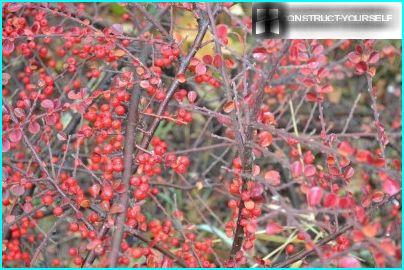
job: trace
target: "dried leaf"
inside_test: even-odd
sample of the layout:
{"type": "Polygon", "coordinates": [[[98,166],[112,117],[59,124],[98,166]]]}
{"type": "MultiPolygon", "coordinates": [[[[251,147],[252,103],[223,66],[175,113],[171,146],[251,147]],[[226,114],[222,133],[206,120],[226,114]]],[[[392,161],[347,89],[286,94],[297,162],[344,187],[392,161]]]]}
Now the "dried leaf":
{"type": "Polygon", "coordinates": [[[115,214],[124,212],[124,208],[122,204],[115,204],[110,208],[110,212],[108,213],[112,214],[115,214]]]}
{"type": "Polygon", "coordinates": [[[123,57],[126,53],[124,50],[118,49],[114,51],[114,55],[117,57],[123,57]]]}
{"type": "Polygon", "coordinates": [[[86,199],[84,201],[83,199],[80,203],[80,206],[84,208],[89,208],[91,203],[90,202],[90,201],[86,199]]]}
{"type": "Polygon", "coordinates": [[[223,108],[224,112],[228,113],[232,112],[235,108],[235,104],[234,101],[229,101],[223,105],[223,108]]]}

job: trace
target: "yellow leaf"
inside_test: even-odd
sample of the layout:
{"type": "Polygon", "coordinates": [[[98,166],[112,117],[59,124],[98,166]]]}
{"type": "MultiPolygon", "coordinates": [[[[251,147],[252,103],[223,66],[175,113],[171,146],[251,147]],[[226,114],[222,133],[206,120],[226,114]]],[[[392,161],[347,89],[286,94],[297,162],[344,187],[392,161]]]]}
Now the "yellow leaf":
{"type": "Polygon", "coordinates": [[[114,55],[118,57],[121,57],[125,55],[126,53],[126,52],[120,49],[118,49],[114,51],[114,55]]]}

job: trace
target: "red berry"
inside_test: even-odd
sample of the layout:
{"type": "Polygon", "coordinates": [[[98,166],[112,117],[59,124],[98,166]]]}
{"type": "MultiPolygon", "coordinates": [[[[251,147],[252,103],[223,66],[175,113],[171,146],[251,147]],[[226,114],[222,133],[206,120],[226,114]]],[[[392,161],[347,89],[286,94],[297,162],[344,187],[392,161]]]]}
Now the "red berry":
{"type": "Polygon", "coordinates": [[[293,253],[294,253],[295,249],[295,246],[292,244],[288,244],[286,247],[286,253],[289,255],[293,253]]]}
{"type": "Polygon", "coordinates": [[[63,208],[58,206],[54,208],[53,213],[55,216],[61,216],[63,213],[63,208]]]}

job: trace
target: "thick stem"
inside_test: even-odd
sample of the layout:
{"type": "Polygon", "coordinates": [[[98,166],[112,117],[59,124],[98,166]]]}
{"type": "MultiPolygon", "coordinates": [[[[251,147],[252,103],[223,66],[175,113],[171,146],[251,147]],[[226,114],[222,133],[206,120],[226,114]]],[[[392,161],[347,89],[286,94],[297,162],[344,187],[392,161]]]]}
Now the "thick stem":
{"type": "Polygon", "coordinates": [[[133,154],[135,145],[135,135],[138,119],[138,111],[140,96],[140,90],[138,87],[134,87],[132,91],[128,114],[128,120],[125,133],[124,150],[124,168],[122,182],[125,188],[125,192],[122,193],[120,201],[120,205],[122,206],[123,212],[119,213],[116,220],[116,228],[113,233],[111,254],[110,255],[110,267],[115,267],[117,263],[123,234],[128,202],[129,198],[129,184],[130,178],[132,174],[133,154]]]}

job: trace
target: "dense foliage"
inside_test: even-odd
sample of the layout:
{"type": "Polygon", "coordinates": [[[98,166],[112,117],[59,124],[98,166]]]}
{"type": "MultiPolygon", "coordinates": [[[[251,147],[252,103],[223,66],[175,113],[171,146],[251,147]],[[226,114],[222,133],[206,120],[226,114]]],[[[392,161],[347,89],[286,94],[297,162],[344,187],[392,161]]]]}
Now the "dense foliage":
{"type": "Polygon", "coordinates": [[[147,4],[76,3],[54,4],[7,3],[3,5],[3,101],[2,121],[3,177],[3,265],[9,267],[175,267],[273,267],[380,267],[401,266],[401,42],[384,40],[256,40],[251,36],[250,4],[215,3],[147,4]]]}

